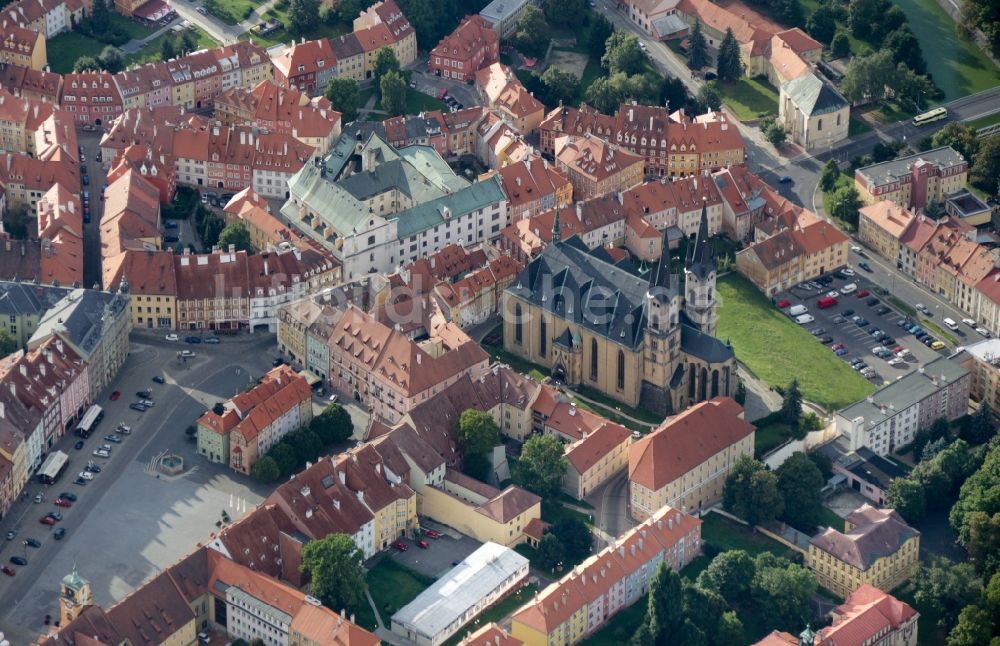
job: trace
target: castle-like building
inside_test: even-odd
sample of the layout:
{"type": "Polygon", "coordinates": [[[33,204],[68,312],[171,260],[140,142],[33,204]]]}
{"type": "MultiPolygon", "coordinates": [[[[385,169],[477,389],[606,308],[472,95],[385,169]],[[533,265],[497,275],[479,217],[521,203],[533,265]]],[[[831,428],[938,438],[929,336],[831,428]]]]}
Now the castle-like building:
{"type": "Polygon", "coordinates": [[[611,250],[601,247],[590,251],[577,236],[562,240],[558,216],[553,225],[552,241],[504,292],[504,345],[507,351],[550,369],[553,377],[570,385],[587,385],[619,401],[664,415],[675,414],[692,404],[718,396],[733,396],[737,386],[736,363],[733,347],[714,338],[718,305],[716,293],[717,261],[709,239],[707,213],[703,207],[698,233],[689,241],[683,277],[671,272],[669,253],[664,253],[653,268],[643,271],[611,250]]]}

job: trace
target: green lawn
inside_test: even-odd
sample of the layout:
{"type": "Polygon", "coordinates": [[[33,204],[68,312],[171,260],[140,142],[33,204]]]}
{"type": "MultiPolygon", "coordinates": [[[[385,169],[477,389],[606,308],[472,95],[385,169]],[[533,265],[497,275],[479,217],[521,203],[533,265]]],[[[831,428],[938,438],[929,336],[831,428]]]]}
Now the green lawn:
{"type": "Polygon", "coordinates": [[[820,518],[818,525],[822,527],[830,527],[839,531],[843,532],[845,527],[843,518],[842,518],[825,506],[821,506],[819,512],[820,518]]]}
{"type": "Polygon", "coordinates": [[[755,456],[762,457],[783,443],[792,436],[791,428],[785,422],[773,422],[757,428],[755,434],[755,456]]]}
{"type": "Polygon", "coordinates": [[[744,550],[752,556],[764,552],[770,552],[778,556],[788,557],[792,550],[772,539],[732,520],[720,514],[712,512],[702,517],[702,537],[704,542],[709,544],[719,552],[731,550],[744,550]]]}
{"type": "MultiPolygon", "coordinates": [[[[321,38],[332,38],[349,33],[352,29],[352,25],[346,22],[337,22],[333,26],[320,21],[304,36],[307,40],[321,38]]],[[[293,38],[284,28],[263,37],[248,33],[250,39],[266,48],[281,43],[289,43],[293,38]]],[[[275,6],[264,13],[265,19],[276,19],[286,25],[289,23],[287,9],[281,9],[275,6]]]]}
{"type": "Polygon", "coordinates": [[[250,0],[216,0],[216,10],[206,7],[211,14],[222,20],[231,24],[237,24],[245,19],[246,12],[253,9],[259,3],[255,3],[250,0]]]}
{"type": "Polygon", "coordinates": [[[907,303],[896,297],[890,297],[889,299],[893,306],[900,310],[904,314],[912,317],[916,317],[916,312],[915,308],[911,305],[907,303]]]}
{"type": "Polygon", "coordinates": [[[436,98],[420,92],[412,88],[407,87],[406,102],[406,109],[405,114],[410,115],[415,115],[421,112],[437,110],[447,110],[444,102],[436,98]]]}
{"type": "Polygon", "coordinates": [[[890,102],[886,102],[881,104],[879,109],[875,112],[874,116],[880,123],[889,124],[901,121],[909,121],[916,113],[905,109],[894,103],[890,102]]]}
{"type": "Polygon", "coordinates": [[[135,21],[113,11],[109,13],[111,25],[125,32],[133,39],[141,39],[147,37],[156,31],[156,28],[150,28],[136,20],[135,21]]]}
{"type": "Polygon", "coordinates": [[[918,618],[917,639],[918,646],[935,646],[946,643],[947,633],[936,625],[940,618],[940,614],[936,612],[933,608],[917,604],[914,597],[914,590],[909,582],[891,591],[892,595],[916,609],[921,614],[918,618]]]}
{"type": "Polygon", "coordinates": [[[995,124],[1000,123],[1000,112],[971,121],[965,122],[966,125],[975,130],[987,127],[995,124]]]}
{"type": "Polygon", "coordinates": [[[498,361],[507,364],[515,371],[524,374],[537,381],[542,381],[549,376],[549,371],[543,367],[523,359],[507,351],[501,346],[494,346],[483,343],[482,347],[491,357],[492,361],[498,361]]]}
{"type": "Polygon", "coordinates": [[[849,137],[853,137],[855,136],[871,130],[871,128],[866,121],[851,116],[849,124],[849,137]]]}
{"type": "Polygon", "coordinates": [[[951,333],[947,331],[932,321],[924,317],[919,317],[919,324],[953,346],[957,346],[959,342],[957,338],[951,333]]]}
{"type": "Polygon", "coordinates": [[[582,646],[618,646],[629,643],[632,637],[643,623],[648,605],[648,595],[644,595],[631,606],[620,611],[608,622],[606,626],[582,642],[582,646]]]}
{"type": "Polygon", "coordinates": [[[720,304],[716,337],[731,340],[738,359],[760,378],[772,386],[785,387],[793,378],[798,380],[803,395],[806,399],[829,409],[836,409],[865,398],[875,387],[841,361],[824,345],[817,342],[807,330],[797,325],[775,306],[751,283],[740,275],[731,273],[718,281],[718,293],[720,304]]]}
{"type": "Polygon", "coordinates": [[[51,71],[62,74],[71,72],[76,61],[83,56],[97,57],[106,45],[76,31],[62,33],[47,41],[46,48],[48,60],[51,71]]]}
{"type": "Polygon", "coordinates": [[[620,411],[630,416],[654,425],[663,421],[663,418],[645,410],[632,407],[618,401],[591,387],[584,385],[580,385],[577,389],[579,393],[583,396],[596,401],[608,408],[620,411]]]}
{"type": "MultiPolygon", "coordinates": [[[[378,608],[384,623],[388,624],[389,618],[433,583],[433,579],[413,571],[398,563],[389,556],[385,556],[367,574],[367,582],[370,593],[378,608]]],[[[374,617],[366,606],[357,616],[359,624],[372,631],[376,625],[374,617]]]]}
{"type": "Polygon", "coordinates": [[[499,622],[526,603],[531,600],[538,588],[535,584],[528,584],[484,612],[476,618],[475,623],[464,627],[443,644],[443,646],[456,646],[465,636],[481,627],[490,623],[499,622]]]}
{"type": "MultiPolygon", "coordinates": [[[[830,191],[823,193],[823,207],[828,217],[830,213],[830,196],[838,189],[842,187],[852,186],[854,181],[852,175],[842,172],[839,176],[834,188],[830,191]]],[[[835,224],[843,230],[850,232],[854,231],[855,227],[850,223],[838,219],[834,219],[835,224]]]]}
{"type": "MultiPolygon", "coordinates": [[[[179,40],[179,35],[173,33],[168,31],[149,42],[144,48],[135,53],[125,57],[126,66],[139,65],[162,60],[161,51],[163,41],[170,37],[179,40]]],[[[219,46],[219,42],[198,27],[192,25],[191,28],[194,32],[197,38],[197,44],[199,48],[210,48],[219,46]]]]}
{"type": "Polygon", "coordinates": [[[1000,84],[1000,71],[979,49],[975,44],[962,40],[957,34],[954,21],[934,0],[896,0],[896,4],[906,13],[909,25],[921,45],[929,72],[944,93],[947,102],[1000,84]]]}
{"type": "Polygon", "coordinates": [[[778,92],[766,79],[741,77],[738,81],[726,82],[720,82],[715,85],[722,92],[724,104],[731,109],[740,121],[748,121],[770,115],[776,115],[778,111],[778,92]]]}

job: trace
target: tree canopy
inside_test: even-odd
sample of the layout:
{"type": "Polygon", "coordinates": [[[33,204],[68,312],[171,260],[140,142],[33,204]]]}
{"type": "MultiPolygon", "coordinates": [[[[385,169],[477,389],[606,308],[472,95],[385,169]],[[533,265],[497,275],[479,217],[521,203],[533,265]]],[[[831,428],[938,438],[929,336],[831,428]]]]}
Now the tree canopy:
{"type": "Polygon", "coordinates": [[[319,6],[319,0],[290,0],[288,11],[288,24],[286,27],[290,34],[296,37],[304,36],[308,34],[320,24],[319,6]]]}
{"type": "Polygon", "coordinates": [[[541,81],[546,85],[548,103],[557,103],[561,101],[568,104],[573,101],[579,90],[579,79],[574,75],[555,66],[551,66],[541,75],[541,81]]]}
{"type": "Polygon", "coordinates": [[[763,463],[748,455],[741,455],[736,461],[724,485],[724,509],[742,518],[752,525],[755,525],[772,520],[784,512],[784,502],[774,473],[766,470],[763,463]]]}
{"type": "Polygon", "coordinates": [[[614,32],[607,40],[605,46],[605,53],[601,59],[602,66],[612,75],[619,72],[629,75],[640,73],[643,68],[643,64],[646,59],[646,55],[640,47],[638,39],[634,34],[619,30],[614,32]]]}
{"type": "Polygon", "coordinates": [[[232,222],[224,227],[219,235],[218,242],[220,249],[228,249],[228,245],[234,245],[237,251],[245,251],[249,254],[253,254],[257,251],[252,244],[250,234],[245,223],[238,220],[232,222]]]}
{"type": "Polygon", "coordinates": [[[364,555],[348,534],[335,533],[316,540],[309,541],[302,551],[302,562],[300,569],[311,577],[310,587],[312,594],[326,606],[337,611],[346,609],[352,612],[357,611],[365,603],[364,592],[367,586],[363,563],[364,555]]]}
{"type": "Polygon", "coordinates": [[[530,437],[524,444],[516,467],[516,479],[519,484],[545,498],[557,496],[561,488],[562,482],[568,463],[564,455],[564,446],[555,436],[548,434],[541,434],[530,437]]]}
{"type": "Polygon", "coordinates": [[[337,403],[329,406],[321,413],[313,418],[310,424],[310,429],[315,432],[322,442],[327,445],[345,441],[351,437],[354,429],[353,422],[347,410],[337,403]]]}
{"type": "Polygon", "coordinates": [[[18,349],[18,344],[16,339],[5,329],[0,329],[0,356],[6,357],[18,349]]]}
{"type": "Polygon", "coordinates": [[[726,33],[720,46],[717,58],[717,74],[719,79],[725,81],[731,81],[739,79],[743,73],[743,65],[740,54],[739,46],[731,28],[727,28],[726,33]]]}
{"type": "Polygon", "coordinates": [[[784,513],[782,518],[792,526],[806,532],[810,532],[817,526],[820,517],[819,512],[822,507],[821,491],[825,482],[821,471],[811,459],[803,452],[794,452],[776,471],[778,486],[784,501],[784,513]]]}
{"type": "Polygon", "coordinates": [[[540,57],[544,55],[550,40],[550,30],[542,9],[533,4],[528,4],[521,13],[517,20],[514,41],[520,51],[531,56],[540,57]]]}
{"type": "Polygon", "coordinates": [[[393,49],[387,46],[384,46],[376,51],[372,66],[374,83],[379,84],[384,75],[390,72],[400,72],[400,64],[393,49]]]}
{"type": "Polygon", "coordinates": [[[697,19],[689,37],[688,64],[689,68],[693,70],[700,70],[708,65],[709,59],[707,42],[704,36],[700,20],[697,19]]]}
{"type": "Polygon", "coordinates": [[[331,102],[331,107],[342,114],[342,120],[346,123],[354,120],[357,116],[357,112],[360,105],[360,94],[357,82],[353,78],[334,78],[330,80],[323,95],[331,102]]]}
{"type": "Polygon", "coordinates": [[[407,85],[405,80],[401,74],[397,71],[389,71],[383,75],[379,83],[380,93],[380,104],[383,110],[387,112],[390,116],[397,116],[403,114],[406,108],[406,99],[407,85]]]}

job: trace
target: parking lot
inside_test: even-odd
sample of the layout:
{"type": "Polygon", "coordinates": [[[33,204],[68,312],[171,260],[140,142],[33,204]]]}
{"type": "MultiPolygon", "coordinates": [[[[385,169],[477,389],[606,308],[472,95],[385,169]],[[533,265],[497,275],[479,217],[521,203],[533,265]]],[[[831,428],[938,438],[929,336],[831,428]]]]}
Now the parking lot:
{"type": "MultiPolygon", "coordinates": [[[[882,385],[898,378],[917,367],[949,353],[948,347],[936,351],[924,344],[898,323],[907,316],[894,307],[885,291],[871,282],[861,270],[854,275],[840,278],[830,273],[824,277],[828,284],[816,286],[799,285],[777,296],[777,302],[788,301],[789,305],[783,309],[788,313],[796,304],[805,306],[813,320],[802,325],[816,337],[817,343],[824,343],[834,351],[839,348],[841,359],[848,363],[859,360],[872,369],[869,379],[877,385],[882,385]],[[891,352],[897,348],[905,348],[909,353],[890,354],[882,358],[875,355],[872,350],[880,346],[891,352]],[[819,300],[830,296],[836,297],[837,303],[831,307],[819,308],[819,300]],[[857,285],[848,295],[841,292],[849,284],[857,285]],[[875,337],[880,332],[889,335],[889,339],[875,337]]],[[[917,321],[908,321],[912,326],[917,321]]]]}
{"type": "Polygon", "coordinates": [[[441,577],[457,563],[463,560],[470,554],[480,547],[481,543],[469,537],[457,534],[453,535],[443,533],[436,539],[424,538],[428,548],[420,548],[415,540],[401,538],[397,541],[407,547],[406,551],[401,551],[394,547],[390,548],[393,559],[417,572],[436,579],[441,577]]]}

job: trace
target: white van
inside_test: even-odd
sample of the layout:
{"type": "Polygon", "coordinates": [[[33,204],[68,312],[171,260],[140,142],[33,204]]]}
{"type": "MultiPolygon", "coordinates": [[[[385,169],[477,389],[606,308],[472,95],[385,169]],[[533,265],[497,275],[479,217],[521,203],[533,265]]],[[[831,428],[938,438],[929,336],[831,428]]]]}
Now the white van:
{"type": "Polygon", "coordinates": [[[841,294],[847,295],[857,290],[857,286],[856,283],[849,283],[840,289],[841,294]]]}
{"type": "Polygon", "coordinates": [[[952,330],[958,330],[958,325],[953,319],[949,318],[943,318],[943,322],[945,326],[952,330]]]}
{"type": "Polygon", "coordinates": [[[812,322],[816,319],[812,315],[808,314],[803,314],[796,317],[795,322],[800,325],[807,324],[812,322]]]}
{"type": "Polygon", "coordinates": [[[800,304],[792,306],[789,310],[789,315],[793,317],[799,316],[808,312],[808,308],[803,305],[800,304]]]}

